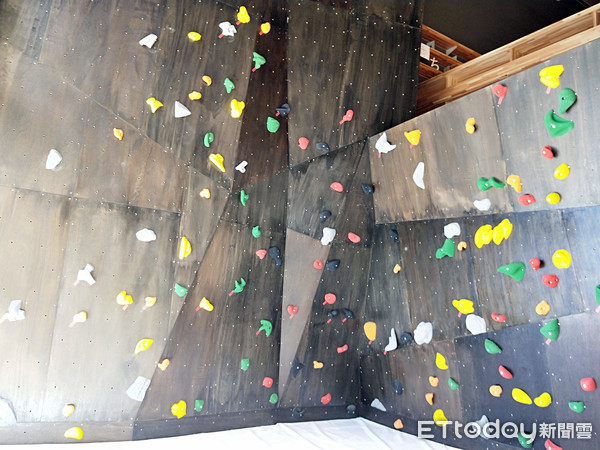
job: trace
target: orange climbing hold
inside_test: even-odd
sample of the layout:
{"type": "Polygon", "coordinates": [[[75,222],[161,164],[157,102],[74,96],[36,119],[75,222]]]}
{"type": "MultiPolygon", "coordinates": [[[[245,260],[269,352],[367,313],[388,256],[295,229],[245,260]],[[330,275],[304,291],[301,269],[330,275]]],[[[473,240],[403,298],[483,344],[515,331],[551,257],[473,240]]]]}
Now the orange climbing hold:
{"type": "Polygon", "coordinates": [[[376,324],[373,322],[366,322],[364,325],[364,330],[365,334],[369,340],[369,344],[371,344],[374,339],[375,341],[376,337],[376,324]]]}
{"type": "Polygon", "coordinates": [[[426,393],[425,396],[425,398],[427,402],[429,405],[433,405],[434,401],[434,394],[432,393],[426,393]]]}
{"type": "Polygon", "coordinates": [[[539,303],[536,306],[535,310],[538,315],[543,315],[543,316],[547,315],[550,311],[550,305],[544,300],[539,303]]]}

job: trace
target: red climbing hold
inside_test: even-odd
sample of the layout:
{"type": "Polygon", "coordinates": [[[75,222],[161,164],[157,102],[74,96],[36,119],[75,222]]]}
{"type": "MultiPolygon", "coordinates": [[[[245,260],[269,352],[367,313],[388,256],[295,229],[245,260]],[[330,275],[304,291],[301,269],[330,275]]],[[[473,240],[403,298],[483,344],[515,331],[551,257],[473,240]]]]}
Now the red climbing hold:
{"type": "Polygon", "coordinates": [[[502,365],[500,365],[498,369],[499,373],[503,378],[508,379],[512,379],[513,377],[512,373],[507,368],[502,365]]]}
{"type": "Polygon", "coordinates": [[[273,383],[273,379],[269,377],[265,377],[262,383],[264,387],[268,388],[272,387],[273,383]]]}
{"type": "Polygon", "coordinates": [[[559,278],[555,275],[544,275],[542,279],[543,283],[547,286],[553,288],[557,286],[559,282],[559,278]]]}
{"type": "Polygon", "coordinates": [[[544,146],[542,150],[542,156],[549,159],[553,159],[554,155],[554,154],[550,146],[544,146]]]}
{"type": "Polygon", "coordinates": [[[330,186],[330,188],[334,191],[341,193],[344,189],[342,184],[338,182],[333,182],[330,186]]]}
{"type": "Polygon", "coordinates": [[[335,294],[329,293],[327,293],[326,295],[325,293],[323,305],[328,304],[333,304],[335,303],[337,298],[336,298],[335,294]]]}
{"type": "Polygon", "coordinates": [[[500,105],[505,97],[508,89],[505,85],[497,84],[492,87],[494,93],[498,98],[498,105],[500,105]]]}
{"type": "Polygon", "coordinates": [[[257,250],[255,253],[261,260],[266,256],[267,252],[268,251],[264,249],[259,249],[261,250],[257,250]]]}
{"type": "Polygon", "coordinates": [[[361,240],[360,236],[357,235],[351,232],[348,233],[348,238],[351,242],[355,243],[359,243],[361,240]]]}
{"type": "Polygon", "coordinates": [[[308,139],[304,137],[300,137],[298,141],[299,146],[302,150],[306,150],[309,144],[309,140],[308,139]]]}
{"type": "Polygon", "coordinates": [[[532,267],[533,270],[536,271],[540,268],[541,264],[541,263],[540,259],[536,258],[532,258],[529,262],[532,267]]]}
{"type": "Polygon", "coordinates": [[[496,322],[503,323],[507,320],[506,319],[505,315],[503,315],[493,312],[495,313],[491,313],[491,318],[496,322]]]}
{"type": "Polygon", "coordinates": [[[288,305],[287,310],[287,311],[290,315],[290,320],[298,311],[298,306],[292,305],[288,305]]]}
{"type": "Polygon", "coordinates": [[[321,402],[323,405],[327,405],[331,400],[331,394],[329,393],[321,397],[321,402]]]}
{"type": "Polygon", "coordinates": [[[525,194],[518,197],[518,201],[525,206],[531,205],[532,204],[536,202],[535,197],[531,194],[525,194]]]}
{"type": "Polygon", "coordinates": [[[348,345],[346,344],[342,346],[337,348],[337,352],[339,353],[343,353],[347,351],[348,349],[348,345]]]}
{"type": "Polygon", "coordinates": [[[545,449],[548,450],[562,450],[564,449],[553,442],[549,439],[547,439],[544,444],[545,449]]]}
{"type": "Polygon", "coordinates": [[[580,380],[580,384],[581,388],[585,391],[592,391],[596,390],[596,385],[595,380],[591,377],[585,377],[580,380]]]}
{"type": "Polygon", "coordinates": [[[323,269],[323,262],[320,260],[318,259],[313,262],[313,267],[318,270],[319,270],[323,269]]]}
{"type": "Polygon", "coordinates": [[[352,120],[354,112],[352,111],[354,110],[347,110],[341,121],[338,123],[343,124],[344,122],[348,122],[352,120]]]}

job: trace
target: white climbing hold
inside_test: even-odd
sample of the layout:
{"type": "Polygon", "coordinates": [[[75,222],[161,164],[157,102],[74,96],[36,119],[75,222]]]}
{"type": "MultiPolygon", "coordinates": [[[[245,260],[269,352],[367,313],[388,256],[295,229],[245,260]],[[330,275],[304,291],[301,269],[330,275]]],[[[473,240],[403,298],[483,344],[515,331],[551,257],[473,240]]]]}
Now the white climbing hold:
{"type": "Polygon", "coordinates": [[[145,228],[136,232],[136,238],[141,241],[144,242],[150,242],[156,240],[156,236],[155,232],[149,229],[145,228]]]}
{"type": "Polygon", "coordinates": [[[21,308],[22,304],[22,300],[12,300],[9,305],[8,312],[5,313],[0,320],[0,323],[6,320],[11,322],[23,320],[25,319],[25,312],[21,308]]]}
{"type": "Polygon", "coordinates": [[[452,222],[444,226],[444,236],[449,239],[451,239],[456,236],[459,236],[461,231],[460,225],[456,222],[452,222]]]}
{"type": "Polygon", "coordinates": [[[51,170],[55,169],[60,163],[62,161],[62,157],[60,153],[56,150],[55,149],[51,149],[48,154],[45,166],[46,169],[51,170]]]}
{"type": "MultiPolygon", "coordinates": [[[[483,430],[484,426],[489,423],[489,420],[486,415],[482,415],[482,417],[478,420],[473,423],[475,423],[480,426],[480,430],[483,430]]],[[[489,439],[489,432],[486,428],[486,433],[481,432],[479,435],[485,439],[489,439]]]]}
{"type": "Polygon", "coordinates": [[[473,314],[469,314],[466,318],[466,326],[469,332],[471,332],[473,335],[485,333],[487,330],[485,319],[477,315],[473,314]]]}
{"type": "Polygon", "coordinates": [[[158,38],[157,35],[153,34],[149,34],[140,40],[139,43],[142,46],[146,46],[147,48],[151,48],[154,44],[158,38]]]}
{"type": "Polygon", "coordinates": [[[396,350],[398,346],[397,337],[394,328],[392,328],[390,332],[390,336],[387,344],[384,350],[384,353],[390,352],[396,350]]]}
{"type": "Polygon", "coordinates": [[[392,145],[392,144],[388,142],[386,132],[383,132],[376,142],[375,147],[381,155],[381,153],[387,153],[396,148],[396,145],[392,145]]]}
{"type": "Polygon", "coordinates": [[[371,403],[371,407],[372,407],[379,410],[383,412],[386,412],[387,410],[378,398],[375,398],[371,403]]]}
{"type": "Polygon", "coordinates": [[[413,334],[414,336],[414,340],[418,345],[427,344],[432,341],[433,331],[433,325],[429,322],[420,322],[415,329],[413,334]]]}
{"type": "Polygon", "coordinates": [[[5,426],[14,426],[17,422],[15,414],[11,405],[9,401],[3,398],[0,398],[0,427],[5,426]]]}
{"type": "Polygon", "coordinates": [[[487,198],[480,200],[476,200],[474,201],[474,205],[478,210],[482,211],[486,211],[490,209],[491,205],[491,201],[487,198]]]}
{"type": "Polygon", "coordinates": [[[150,384],[150,379],[140,376],[138,376],[132,385],[128,388],[126,392],[129,397],[135,401],[142,402],[145,396],[145,394],[150,384]]]}
{"type": "Polygon", "coordinates": [[[234,36],[234,35],[237,31],[234,25],[227,21],[219,23],[219,26],[221,30],[221,35],[224,36],[234,36]]]}
{"type": "Polygon", "coordinates": [[[245,160],[241,162],[234,168],[237,170],[242,173],[245,173],[246,171],[246,167],[248,164],[249,163],[245,160]]]}
{"type": "Polygon", "coordinates": [[[323,231],[323,235],[321,239],[321,242],[323,246],[330,244],[333,240],[336,234],[336,230],[332,228],[326,227],[324,227],[323,231]]]}
{"type": "Polygon", "coordinates": [[[184,105],[178,101],[175,101],[174,108],[174,117],[177,118],[182,118],[191,115],[191,111],[184,105]]]}
{"type": "Polygon", "coordinates": [[[425,189],[424,180],[424,173],[425,165],[423,162],[419,162],[416,167],[412,177],[415,184],[420,188],[424,190],[425,189]]]}
{"type": "Polygon", "coordinates": [[[95,267],[90,264],[86,264],[86,266],[82,269],[78,271],[77,278],[74,284],[75,285],[77,285],[80,281],[84,281],[88,283],[91,287],[96,282],[91,273],[94,269],[94,268],[95,267]]]}

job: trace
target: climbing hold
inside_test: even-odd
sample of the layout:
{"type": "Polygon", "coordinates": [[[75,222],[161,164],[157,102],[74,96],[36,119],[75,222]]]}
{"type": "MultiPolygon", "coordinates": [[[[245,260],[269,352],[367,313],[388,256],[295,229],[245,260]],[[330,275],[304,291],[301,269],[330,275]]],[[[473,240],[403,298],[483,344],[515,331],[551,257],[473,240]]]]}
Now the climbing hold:
{"type": "Polygon", "coordinates": [[[393,269],[393,273],[395,274],[399,273],[402,269],[400,265],[399,264],[395,264],[394,268],[393,269]]]}
{"type": "Polygon", "coordinates": [[[544,122],[547,130],[551,137],[559,137],[571,131],[574,127],[574,122],[563,118],[555,114],[553,110],[551,110],[545,115],[544,122]]]}
{"type": "Polygon", "coordinates": [[[234,288],[229,294],[230,297],[233,293],[241,293],[243,290],[246,284],[246,282],[244,278],[240,278],[240,281],[234,280],[234,288]]]}
{"type": "Polygon", "coordinates": [[[269,402],[274,405],[277,404],[278,400],[278,395],[276,393],[272,393],[269,398],[269,402]]]}
{"type": "Polygon", "coordinates": [[[197,412],[201,412],[203,408],[204,404],[204,400],[198,399],[196,399],[194,403],[194,410],[197,412]]]}
{"type": "Polygon", "coordinates": [[[206,75],[205,74],[202,78],[202,81],[208,86],[210,86],[212,83],[212,78],[210,76],[206,75]]]}
{"type": "Polygon", "coordinates": [[[224,37],[224,36],[233,37],[236,33],[237,31],[234,25],[227,21],[226,21],[219,23],[219,27],[221,30],[221,32],[218,37],[220,39],[224,37]]]}
{"type": "Polygon", "coordinates": [[[440,426],[444,426],[448,421],[442,409],[437,409],[433,414],[433,419],[436,425],[440,426]]]}
{"type": "Polygon", "coordinates": [[[481,317],[475,314],[471,314],[467,315],[466,321],[465,321],[467,329],[470,332],[474,335],[479,334],[485,333],[487,331],[486,320],[481,317]]]}
{"type": "Polygon", "coordinates": [[[164,372],[168,367],[170,364],[170,360],[165,358],[161,362],[157,364],[157,366],[160,370],[164,372]]]}
{"type": "Polygon", "coordinates": [[[561,198],[561,196],[557,193],[551,193],[547,195],[546,199],[547,203],[552,204],[556,204],[560,202],[561,198]]]}
{"type": "Polygon", "coordinates": [[[83,438],[83,430],[79,427],[71,427],[64,432],[64,437],[67,438],[75,439],[80,440],[83,438]]]}
{"type": "Polygon", "coordinates": [[[212,154],[208,155],[208,160],[218,169],[222,172],[225,173],[225,166],[223,162],[223,157],[224,156],[219,153],[210,153],[212,154]]]}
{"type": "Polygon", "coordinates": [[[403,423],[401,419],[396,419],[393,424],[394,428],[397,429],[402,429],[404,427],[403,423]]]}
{"type": "Polygon", "coordinates": [[[224,85],[227,93],[229,94],[235,89],[235,85],[232,80],[227,77],[224,81],[224,85]]]}
{"type": "Polygon", "coordinates": [[[389,235],[392,240],[392,242],[398,242],[399,236],[398,231],[394,229],[390,229],[389,231],[389,235]]]}
{"type": "Polygon", "coordinates": [[[177,118],[182,118],[191,115],[191,111],[184,105],[178,101],[175,101],[174,106],[174,117],[177,118]]]}
{"type": "Polygon", "coordinates": [[[399,380],[395,379],[392,382],[392,389],[396,395],[400,395],[403,393],[404,389],[403,385],[399,380]]]}
{"type": "Polygon", "coordinates": [[[339,123],[340,125],[344,123],[344,122],[348,122],[352,120],[354,113],[354,111],[352,110],[347,110],[342,119],[339,123]]]}
{"type": "Polygon", "coordinates": [[[477,185],[480,190],[482,191],[486,191],[493,187],[498,188],[503,188],[506,184],[494,177],[487,178],[483,177],[480,177],[477,181],[477,185]]]}
{"type": "Polygon", "coordinates": [[[175,283],[174,288],[176,294],[180,297],[182,297],[186,295],[188,291],[188,289],[181,285],[177,283],[175,283]]]}
{"type": "Polygon", "coordinates": [[[490,209],[491,205],[491,201],[487,198],[480,200],[476,200],[473,202],[475,207],[480,211],[486,211],[490,209]]]}
{"type": "Polygon", "coordinates": [[[516,175],[510,175],[507,179],[506,183],[514,188],[514,189],[517,193],[521,193],[522,191],[522,185],[521,181],[520,176],[516,175]]]}
{"type": "Polygon", "coordinates": [[[364,325],[364,332],[366,336],[369,341],[369,346],[372,342],[372,341],[376,339],[376,324],[373,322],[366,322],[364,325]]]}
{"type": "Polygon", "coordinates": [[[568,401],[569,408],[573,411],[577,413],[583,413],[585,409],[585,405],[583,401],[570,401],[569,403],[568,401]]]}
{"type": "Polygon", "coordinates": [[[497,84],[492,87],[493,91],[493,92],[498,98],[498,103],[496,104],[500,105],[505,97],[508,89],[505,85],[497,84]]]}
{"type": "Polygon", "coordinates": [[[214,307],[206,297],[203,297],[200,302],[198,306],[197,308],[196,306],[196,311],[198,311],[201,309],[203,309],[210,312],[213,311],[214,307]]]}
{"type": "Polygon", "coordinates": [[[249,199],[249,195],[242,189],[240,192],[240,203],[244,206],[246,206],[247,200],[249,199]]]}
{"type": "Polygon", "coordinates": [[[137,354],[141,352],[146,351],[153,343],[153,339],[148,338],[144,338],[144,339],[139,340],[136,345],[134,353],[137,354]]]}
{"type": "Polygon", "coordinates": [[[332,310],[327,313],[327,314],[329,318],[327,322],[328,323],[329,323],[339,315],[339,311],[337,310],[332,310]]]}
{"type": "MultiPolygon", "coordinates": [[[[73,285],[75,286],[81,281],[85,281],[91,286],[96,282],[91,273],[94,269],[94,266],[90,264],[86,264],[85,268],[78,271],[77,278],[73,285]]],[[[156,235],[150,230],[145,229],[137,232],[136,237],[140,240],[144,241],[144,239],[140,239],[141,238],[137,236],[147,237],[149,239],[146,242],[156,239],[156,235]],[[153,235],[154,235],[152,240],[151,235],[147,235],[141,236],[145,230],[153,235]]]]}
{"type": "Polygon", "coordinates": [[[544,146],[542,149],[542,156],[543,156],[548,159],[552,159],[554,158],[554,154],[551,147],[549,146],[544,146]]]}
{"type": "Polygon", "coordinates": [[[268,253],[271,259],[272,258],[275,262],[276,266],[281,266],[283,261],[282,262],[281,253],[279,247],[275,246],[269,248],[268,253]]]}
{"type": "Polygon", "coordinates": [[[348,349],[348,345],[346,344],[340,347],[337,347],[337,352],[339,353],[343,353],[347,351],[348,349]]]}
{"type": "Polygon", "coordinates": [[[445,357],[438,352],[436,354],[435,363],[438,368],[442,370],[447,370],[448,368],[448,366],[445,357]]]}
{"type": "Polygon", "coordinates": [[[474,238],[474,242],[477,247],[480,248],[484,245],[488,244],[492,241],[493,237],[493,230],[491,225],[487,224],[480,227],[476,232],[474,238]]]}
{"type": "Polygon", "coordinates": [[[390,335],[388,340],[388,344],[385,346],[384,351],[384,355],[385,355],[389,352],[396,350],[398,346],[398,343],[396,335],[394,328],[391,328],[390,335]]]}
{"type": "Polygon", "coordinates": [[[146,99],[146,104],[148,104],[151,108],[151,112],[154,114],[159,108],[163,106],[163,104],[159,101],[153,97],[146,99]]]}
{"type": "Polygon", "coordinates": [[[172,405],[171,410],[172,415],[173,415],[178,419],[186,415],[186,403],[184,400],[180,400],[180,401],[172,405]]]}
{"type": "Polygon", "coordinates": [[[532,434],[526,435],[519,432],[517,435],[517,438],[519,443],[523,448],[528,449],[532,448],[534,440],[534,436],[530,435],[532,434]]]}
{"type": "Polygon", "coordinates": [[[465,126],[467,133],[472,134],[475,132],[476,128],[476,122],[474,118],[470,118],[468,119],[467,120],[465,126]]]}
{"type": "Polygon", "coordinates": [[[600,313],[600,284],[596,286],[595,291],[595,299],[598,305],[595,310],[596,313],[600,313]]]}
{"type": "Polygon", "coordinates": [[[267,119],[266,125],[267,129],[270,133],[274,133],[278,131],[280,127],[280,125],[279,121],[274,118],[269,116],[267,119]]]}
{"type": "MultiPolygon", "coordinates": [[[[136,238],[141,241],[144,242],[150,242],[156,240],[156,236],[155,232],[149,229],[145,228],[142,229],[136,232],[136,238]]],[[[89,265],[86,265],[86,269],[84,269],[85,271],[88,267],[91,267],[90,271],[93,270],[93,266],[89,265]]]]}
{"type": "Polygon", "coordinates": [[[330,187],[333,191],[341,193],[344,189],[342,184],[338,182],[333,182],[330,186],[330,187]]]}
{"type": "Polygon", "coordinates": [[[562,450],[564,449],[553,442],[549,439],[548,439],[544,442],[544,446],[545,450],[562,450]]]}
{"type": "Polygon", "coordinates": [[[551,395],[547,392],[544,392],[533,400],[536,405],[543,408],[547,407],[552,403],[552,399],[551,395]]]}
{"type": "Polygon", "coordinates": [[[518,201],[525,206],[531,205],[532,204],[536,202],[535,197],[531,194],[525,194],[518,197],[518,201]]]}
{"type": "Polygon", "coordinates": [[[242,371],[247,371],[250,365],[250,360],[247,358],[243,358],[242,360],[241,358],[241,362],[240,366],[242,371]]]}
{"type": "Polygon", "coordinates": [[[153,34],[149,34],[143,38],[139,41],[139,45],[144,46],[148,47],[146,48],[151,48],[154,44],[158,38],[157,35],[153,34]]]}
{"type": "Polygon", "coordinates": [[[193,101],[195,101],[201,99],[202,96],[200,92],[196,91],[193,91],[188,94],[188,98],[193,101]]]}
{"type": "Polygon", "coordinates": [[[491,312],[491,317],[495,322],[502,323],[506,322],[506,316],[493,312],[492,314],[491,312]]]}
{"type": "Polygon", "coordinates": [[[303,150],[306,150],[309,144],[309,140],[308,139],[304,137],[300,137],[298,141],[298,143],[299,147],[303,150]]]}
{"type": "Polygon", "coordinates": [[[458,390],[459,386],[459,383],[454,380],[454,379],[450,377],[448,380],[448,386],[449,386],[451,390],[458,390]]]}
{"type": "Polygon", "coordinates": [[[231,115],[232,118],[240,118],[245,107],[245,102],[236,100],[237,99],[232,99],[230,103],[231,115]]]}
{"type": "Polygon", "coordinates": [[[187,36],[190,41],[195,42],[199,41],[201,39],[201,35],[198,32],[192,31],[193,32],[189,32],[187,36]]]}
{"type": "Polygon", "coordinates": [[[454,248],[454,242],[450,239],[447,238],[444,243],[442,247],[436,250],[436,259],[441,259],[444,257],[453,257],[455,249],[454,248]]]}
{"type": "Polygon", "coordinates": [[[330,393],[327,393],[327,394],[321,397],[321,402],[323,405],[327,405],[331,400],[331,398],[332,398],[330,393]]]}
{"type": "MultiPolygon", "coordinates": [[[[403,345],[408,345],[412,343],[413,341],[413,336],[408,332],[402,332],[400,336],[400,341],[402,344],[403,345]]],[[[415,343],[416,341],[416,336],[415,338],[415,343]]],[[[422,342],[425,343],[429,343],[427,342],[422,342]]]]}
{"type": "Polygon", "coordinates": [[[122,129],[114,128],[113,129],[113,134],[117,140],[118,139],[120,141],[123,139],[124,133],[122,129]]]}
{"type": "Polygon", "coordinates": [[[555,266],[559,269],[565,269],[571,266],[572,259],[570,254],[567,250],[561,249],[555,252],[552,257],[552,261],[555,266]]]}
{"type": "Polygon", "coordinates": [[[61,155],[57,150],[53,149],[51,149],[48,154],[45,166],[46,169],[51,170],[55,169],[62,160],[62,156],[61,155]]]}
{"type": "Polygon", "coordinates": [[[325,153],[327,153],[331,150],[330,149],[329,145],[325,142],[319,142],[316,144],[316,148],[321,151],[325,153]]]}
{"type": "Polygon", "coordinates": [[[62,413],[65,418],[69,417],[75,410],[75,406],[72,404],[68,404],[64,406],[62,410],[62,413]]]}
{"type": "Polygon", "coordinates": [[[267,320],[263,319],[264,320],[260,320],[261,326],[257,332],[256,331],[256,335],[259,335],[261,331],[264,331],[266,336],[269,337],[272,331],[273,327],[271,322],[267,320]]]}
{"type": "Polygon", "coordinates": [[[313,360],[313,368],[315,369],[319,369],[323,368],[324,364],[321,362],[315,360],[314,362],[313,360]]]}
{"type": "Polygon", "coordinates": [[[490,394],[495,397],[500,397],[503,391],[502,387],[499,385],[491,385],[489,389],[490,394]]]}
{"type": "Polygon", "coordinates": [[[484,342],[484,346],[487,353],[492,354],[498,354],[502,352],[501,346],[500,348],[497,343],[488,338],[486,338],[484,342]]]}
{"type": "Polygon", "coordinates": [[[252,70],[252,72],[254,72],[260,68],[260,67],[266,63],[266,59],[262,56],[256,52],[253,52],[253,58],[254,66],[252,70]]]}
{"type": "Polygon", "coordinates": [[[371,403],[371,407],[372,407],[379,410],[383,412],[386,412],[386,409],[382,403],[378,398],[375,398],[371,403]]]}
{"type": "Polygon", "coordinates": [[[250,21],[250,17],[245,6],[240,6],[238,12],[236,16],[237,20],[236,25],[238,25],[242,23],[247,23],[250,21]]]}
{"type": "Polygon", "coordinates": [[[437,387],[439,383],[439,381],[438,377],[433,376],[429,376],[428,380],[429,380],[430,385],[434,387],[437,387]]]}
{"type": "Polygon", "coordinates": [[[117,304],[123,306],[123,310],[127,309],[129,305],[133,303],[132,296],[127,294],[126,291],[120,291],[116,298],[117,304]]]}
{"type": "Polygon", "coordinates": [[[259,238],[261,235],[260,227],[258,225],[254,227],[253,227],[251,231],[253,237],[255,238],[259,238]]]}
{"type": "Polygon", "coordinates": [[[563,163],[563,164],[559,165],[555,171],[554,172],[554,177],[558,179],[565,179],[569,176],[570,172],[570,168],[567,164],[563,163]]]}
{"type": "Polygon", "coordinates": [[[326,293],[324,296],[324,300],[323,305],[328,304],[333,304],[336,302],[337,298],[335,294],[331,293],[326,293]]]}
{"type": "Polygon", "coordinates": [[[541,264],[541,260],[537,258],[531,258],[529,262],[533,270],[536,271],[540,268],[541,264]]]}
{"type": "Polygon", "coordinates": [[[558,319],[554,319],[540,328],[540,332],[543,336],[547,338],[546,344],[550,344],[551,341],[555,341],[558,339],[560,332],[560,325],[558,319]]]}
{"type": "Polygon", "coordinates": [[[262,383],[264,387],[268,388],[272,387],[273,383],[273,379],[270,377],[264,377],[263,381],[262,383]]]}
{"type": "Polygon", "coordinates": [[[456,222],[452,222],[444,226],[444,236],[449,239],[451,239],[456,236],[459,236],[461,231],[460,225],[456,222]]]}
{"type": "Polygon", "coordinates": [[[340,265],[340,260],[338,259],[328,261],[325,265],[325,268],[330,271],[334,271],[338,269],[340,265]]]}
{"type": "Polygon", "coordinates": [[[290,313],[290,319],[294,317],[294,315],[298,312],[299,308],[298,306],[292,305],[288,305],[287,307],[287,311],[289,315],[290,313]]]}
{"type": "Polygon", "coordinates": [[[79,323],[83,323],[87,321],[87,317],[88,317],[87,313],[84,311],[82,311],[77,313],[73,316],[72,321],[69,325],[69,327],[71,327],[75,326],[75,324],[79,323]]]}
{"type": "Polygon", "coordinates": [[[420,322],[417,326],[414,331],[414,340],[418,345],[427,344],[431,341],[433,333],[433,325],[429,322],[420,322]]]}
{"type": "Polygon", "coordinates": [[[462,251],[466,249],[467,247],[467,243],[464,241],[460,241],[457,245],[457,249],[460,251],[462,251]]]}
{"type": "Polygon", "coordinates": [[[214,133],[210,132],[205,134],[203,139],[203,143],[205,147],[209,148],[212,142],[214,141],[215,137],[214,133]]]}
{"type": "Polygon", "coordinates": [[[387,153],[392,150],[396,148],[396,145],[392,145],[392,144],[388,142],[386,132],[383,132],[376,142],[375,147],[376,149],[379,153],[379,157],[380,157],[382,153],[387,153]]]}
{"type": "Polygon", "coordinates": [[[520,403],[529,405],[533,403],[529,395],[525,392],[519,388],[513,388],[512,391],[512,397],[515,401],[520,403]]]}
{"type": "Polygon", "coordinates": [[[511,235],[513,228],[513,224],[507,219],[503,219],[497,226],[493,228],[492,233],[492,238],[495,244],[498,245],[505,239],[507,239],[511,235]]]}
{"type": "Polygon", "coordinates": [[[349,232],[347,236],[349,240],[353,243],[359,243],[361,240],[360,236],[357,235],[357,234],[350,232],[349,232]]]}
{"type": "Polygon", "coordinates": [[[313,262],[313,267],[318,270],[319,270],[323,269],[323,264],[321,260],[318,259],[313,262]]]}
{"type": "Polygon", "coordinates": [[[410,148],[411,148],[418,145],[420,141],[421,131],[417,129],[409,132],[404,132],[404,134],[406,138],[410,144],[410,148]]]}
{"type": "Polygon", "coordinates": [[[323,230],[323,235],[321,239],[321,244],[323,245],[327,245],[331,243],[335,237],[336,233],[336,230],[332,228],[328,227],[324,227],[323,230]]]}
{"type": "Polygon", "coordinates": [[[585,377],[580,380],[580,384],[581,388],[585,391],[592,391],[596,390],[596,385],[595,380],[591,377],[585,377]]]}
{"type": "Polygon", "coordinates": [[[503,378],[508,379],[512,379],[513,377],[513,375],[509,369],[502,365],[500,365],[498,369],[499,373],[503,378]]]}
{"type": "Polygon", "coordinates": [[[562,114],[566,113],[572,105],[576,102],[577,98],[576,94],[573,90],[569,88],[564,88],[559,94],[559,108],[558,113],[562,114]]]}
{"type": "Polygon", "coordinates": [[[559,279],[556,275],[550,274],[543,276],[542,281],[545,285],[549,287],[554,288],[558,285],[559,281],[559,279]]]}
{"type": "Polygon", "coordinates": [[[284,117],[288,115],[290,113],[291,109],[290,105],[287,103],[285,103],[280,106],[276,108],[276,114],[277,118],[279,116],[284,117]]]}
{"type": "Polygon", "coordinates": [[[522,262],[514,262],[500,267],[496,270],[500,273],[506,274],[511,277],[517,281],[522,281],[524,277],[525,273],[525,264],[522,262]]]}
{"type": "Polygon", "coordinates": [[[540,78],[540,82],[549,88],[555,88],[559,86],[560,82],[559,77],[563,72],[565,68],[561,65],[554,65],[542,69],[539,73],[540,78]]]}
{"type": "Polygon", "coordinates": [[[344,321],[352,319],[354,318],[354,314],[350,309],[344,308],[343,307],[343,312],[345,317],[342,320],[342,322],[346,322],[344,321]]]}
{"type": "Polygon", "coordinates": [[[425,166],[423,162],[419,162],[416,167],[413,173],[412,178],[414,183],[420,188],[424,190],[425,189],[424,180],[424,174],[425,166]]]}
{"type": "Polygon", "coordinates": [[[178,255],[179,259],[182,260],[184,259],[191,254],[192,248],[191,250],[191,245],[188,239],[184,236],[182,236],[179,246],[178,255]]]}
{"type": "Polygon", "coordinates": [[[210,199],[211,195],[210,190],[206,188],[204,188],[199,194],[201,198],[208,199],[210,199]]]}
{"type": "Polygon", "coordinates": [[[463,314],[470,314],[474,312],[473,303],[473,302],[467,299],[462,299],[458,300],[456,299],[452,301],[452,305],[459,311],[458,316],[459,317],[463,314]]]}
{"type": "Polygon", "coordinates": [[[427,402],[429,405],[433,405],[434,401],[434,394],[432,393],[426,393],[425,396],[425,398],[427,402]]]}

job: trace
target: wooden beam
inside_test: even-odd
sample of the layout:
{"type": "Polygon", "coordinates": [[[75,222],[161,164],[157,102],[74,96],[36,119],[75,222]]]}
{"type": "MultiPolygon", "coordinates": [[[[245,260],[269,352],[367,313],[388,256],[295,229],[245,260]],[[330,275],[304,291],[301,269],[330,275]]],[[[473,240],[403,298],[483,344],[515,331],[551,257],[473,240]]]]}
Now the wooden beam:
{"type": "Polygon", "coordinates": [[[422,25],[422,40],[426,42],[433,40],[439,46],[445,49],[448,49],[456,46],[452,53],[466,61],[469,61],[482,55],[477,52],[463,45],[449,37],[425,25],[422,25]]]}
{"type": "Polygon", "coordinates": [[[440,67],[448,68],[452,68],[459,65],[463,64],[462,62],[449,56],[444,53],[432,48],[430,50],[430,57],[435,58],[439,63],[440,67]]]}
{"type": "Polygon", "coordinates": [[[435,77],[444,73],[420,61],[419,65],[419,76],[421,76],[428,79],[435,77]]]}

